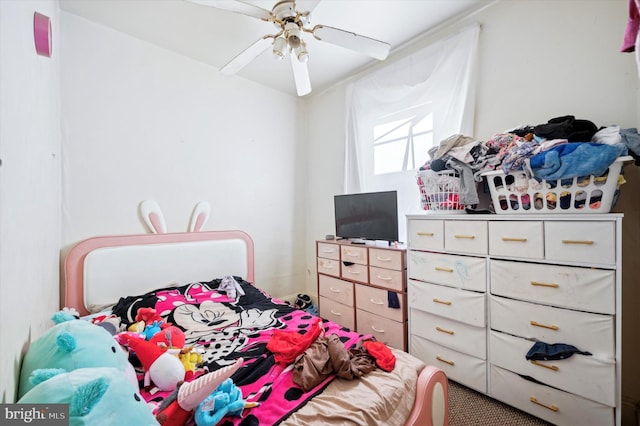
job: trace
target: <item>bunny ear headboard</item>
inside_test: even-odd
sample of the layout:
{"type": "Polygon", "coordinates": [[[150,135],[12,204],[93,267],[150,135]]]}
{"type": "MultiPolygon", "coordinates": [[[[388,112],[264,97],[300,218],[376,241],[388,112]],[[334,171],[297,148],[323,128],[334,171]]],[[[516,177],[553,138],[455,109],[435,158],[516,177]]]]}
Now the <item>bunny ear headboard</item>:
{"type": "Polygon", "coordinates": [[[165,286],[201,281],[208,281],[228,275],[239,276],[250,282],[254,282],[254,244],[250,236],[242,231],[207,231],[94,237],[81,241],[70,250],[64,261],[64,302],[66,307],[73,307],[82,315],[116,303],[120,297],[138,295],[165,286]]]}

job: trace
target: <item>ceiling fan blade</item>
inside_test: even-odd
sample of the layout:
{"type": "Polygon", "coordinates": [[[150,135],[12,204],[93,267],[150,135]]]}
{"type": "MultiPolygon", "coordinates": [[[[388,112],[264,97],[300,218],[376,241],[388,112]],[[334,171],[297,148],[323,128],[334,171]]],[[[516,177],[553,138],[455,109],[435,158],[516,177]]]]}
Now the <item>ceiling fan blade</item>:
{"type": "Polygon", "coordinates": [[[187,0],[187,1],[198,4],[238,13],[246,15],[263,20],[268,21],[272,19],[272,13],[268,10],[252,4],[241,2],[243,1],[223,0],[187,0]]]}
{"type": "Polygon", "coordinates": [[[231,75],[236,73],[266,50],[272,45],[272,40],[273,36],[266,36],[253,43],[253,44],[237,55],[230,61],[220,69],[220,72],[225,75],[231,75]]]}
{"type": "Polygon", "coordinates": [[[313,11],[320,2],[320,0],[295,0],[296,10],[297,10],[302,13],[305,12],[313,12],[313,11]]]}
{"type": "Polygon", "coordinates": [[[372,57],[383,61],[388,56],[390,49],[390,45],[384,42],[343,30],[332,27],[321,25],[317,25],[310,31],[316,39],[346,48],[372,57]]]}
{"type": "Polygon", "coordinates": [[[308,70],[307,63],[305,62],[300,62],[294,54],[290,55],[291,60],[292,68],[298,96],[304,96],[312,91],[311,86],[308,70]]]}

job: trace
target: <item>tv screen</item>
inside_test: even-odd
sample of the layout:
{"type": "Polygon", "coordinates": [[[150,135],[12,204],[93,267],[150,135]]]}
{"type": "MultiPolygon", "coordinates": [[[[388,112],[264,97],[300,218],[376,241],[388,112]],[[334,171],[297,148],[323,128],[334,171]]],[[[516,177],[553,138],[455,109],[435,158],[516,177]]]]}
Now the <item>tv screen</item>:
{"type": "Polygon", "coordinates": [[[384,240],[392,242],[398,240],[398,226],[397,191],[387,191],[383,192],[375,192],[340,195],[334,196],[336,236],[340,238],[353,239],[384,240]]]}

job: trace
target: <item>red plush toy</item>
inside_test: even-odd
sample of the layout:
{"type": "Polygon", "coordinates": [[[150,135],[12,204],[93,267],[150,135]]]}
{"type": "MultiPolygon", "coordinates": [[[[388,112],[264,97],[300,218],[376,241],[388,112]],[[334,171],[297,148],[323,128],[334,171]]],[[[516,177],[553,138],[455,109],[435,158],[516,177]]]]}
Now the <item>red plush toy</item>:
{"type": "Polygon", "coordinates": [[[163,318],[157,314],[156,308],[139,308],[135,318],[135,322],[144,321],[146,325],[152,325],[155,321],[160,322],[164,322],[163,318]]]}

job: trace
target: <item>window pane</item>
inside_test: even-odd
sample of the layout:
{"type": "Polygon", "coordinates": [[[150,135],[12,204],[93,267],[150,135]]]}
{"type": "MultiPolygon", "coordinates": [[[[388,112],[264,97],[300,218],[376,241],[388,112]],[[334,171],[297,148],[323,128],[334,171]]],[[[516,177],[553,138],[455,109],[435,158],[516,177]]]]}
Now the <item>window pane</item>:
{"type": "Polygon", "coordinates": [[[433,115],[432,113],[427,115],[427,116],[414,126],[414,133],[420,133],[433,130],[433,115]]]}
{"type": "Polygon", "coordinates": [[[374,147],[374,174],[376,175],[388,173],[398,172],[403,170],[403,162],[405,153],[405,149],[407,141],[404,139],[399,141],[376,145],[374,147]]]}
{"type": "Polygon", "coordinates": [[[398,138],[406,137],[408,132],[410,121],[406,120],[399,120],[388,123],[382,124],[374,127],[374,143],[381,141],[386,141],[398,138]]]}
{"type": "MultiPolygon", "coordinates": [[[[419,167],[426,163],[430,158],[428,154],[429,149],[433,148],[433,133],[426,133],[414,137],[414,148],[415,160],[413,163],[413,168],[419,167]]],[[[412,165],[411,158],[408,164],[412,165]]]]}

